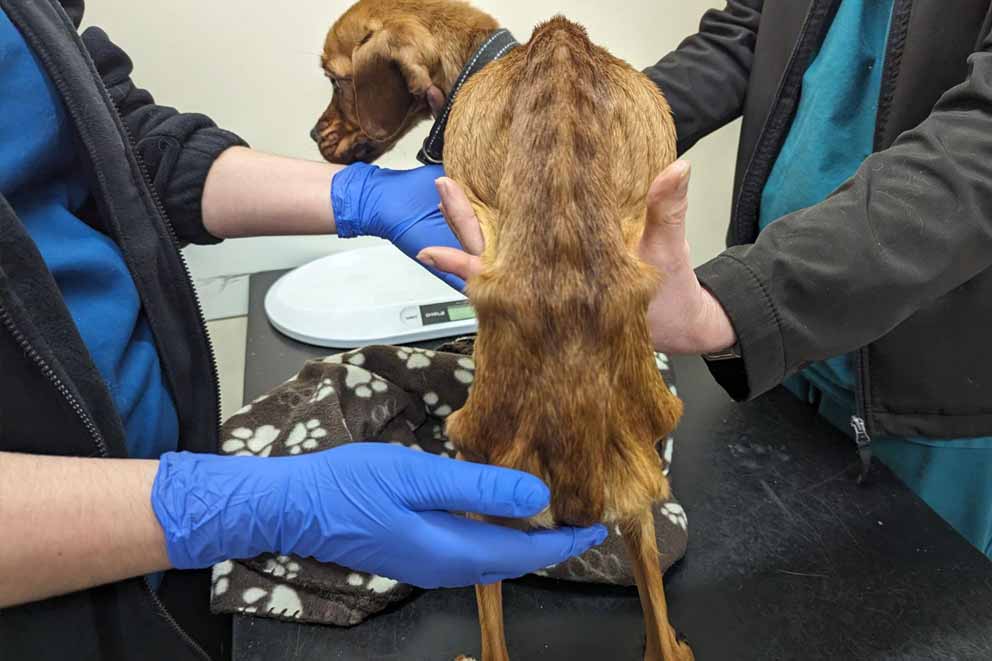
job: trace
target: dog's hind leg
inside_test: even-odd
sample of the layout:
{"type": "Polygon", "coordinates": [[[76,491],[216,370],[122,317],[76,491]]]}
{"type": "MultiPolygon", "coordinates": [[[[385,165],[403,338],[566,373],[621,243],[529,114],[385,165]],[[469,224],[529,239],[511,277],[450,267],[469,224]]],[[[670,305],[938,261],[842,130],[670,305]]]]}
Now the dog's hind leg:
{"type": "Polygon", "coordinates": [[[648,509],[641,515],[621,525],[622,534],[635,576],[645,621],[646,636],[645,661],[693,661],[694,656],[689,646],[677,640],[675,632],[669,621],[657,546],[653,515],[648,509]]]}

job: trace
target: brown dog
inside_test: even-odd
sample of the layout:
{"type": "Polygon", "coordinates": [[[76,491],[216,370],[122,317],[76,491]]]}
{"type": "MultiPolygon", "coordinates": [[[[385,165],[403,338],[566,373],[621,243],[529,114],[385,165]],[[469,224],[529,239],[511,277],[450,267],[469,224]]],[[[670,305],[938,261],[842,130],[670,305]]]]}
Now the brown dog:
{"type": "MultiPolygon", "coordinates": [[[[551,509],[528,521],[499,521],[517,527],[582,526],[602,522],[620,527],[632,560],[646,622],[646,660],[688,661],[693,652],[677,639],[668,619],[651,506],[669,494],[656,444],[672,430],[681,414],[681,402],[669,391],[657,370],[646,319],[648,304],[659,283],[659,274],[638,259],[637,248],[645,224],[647,192],[653,178],[675,159],[675,128],[666,101],[645,76],[590,42],[583,28],[560,17],[536,28],[530,42],[487,66],[461,89],[446,129],[446,173],[463,187],[478,215],[485,240],[484,271],[467,286],[478,316],[479,330],[475,347],[476,379],[466,405],[448,419],[447,431],[463,459],[524,470],[544,479],[552,492],[551,509]]],[[[508,660],[503,631],[501,586],[477,586],[484,661],[508,660]]],[[[425,21],[433,42],[479,43],[479,36],[457,38],[458,24],[429,23],[446,4],[454,15],[472,15],[462,3],[426,2],[429,11],[416,19],[405,13],[414,3],[401,3],[395,11],[396,24],[425,21]]],[[[364,1],[334,26],[327,43],[335,48],[346,40],[334,33],[360,34],[367,29],[343,25],[384,3],[364,1]]],[[[408,109],[385,111],[405,131],[413,121],[408,109]]],[[[395,66],[403,70],[432,70],[433,63],[410,61],[395,66]]],[[[384,98],[354,87],[351,98],[384,98]]],[[[331,51],[325,56],[332,65],[347,58],[331,51]]],[[[372,35],[365,43],[394,42],[372,35]]],[[[475,17],[472,27],[486,24],[475,17]]]]}
{"type": "Polygon", "coordinates": [[[333,163],[372,162],[390,149],[419,122],[432,117],[427,91],[436,86],[446,98],[470,57],[499,25],[493,18],[463,2],[448,0],[363,0],[353,6],[336,22],[327,35],[321,64],[334,89],[332,100],[311,134],[325,159],[333,163]]]}

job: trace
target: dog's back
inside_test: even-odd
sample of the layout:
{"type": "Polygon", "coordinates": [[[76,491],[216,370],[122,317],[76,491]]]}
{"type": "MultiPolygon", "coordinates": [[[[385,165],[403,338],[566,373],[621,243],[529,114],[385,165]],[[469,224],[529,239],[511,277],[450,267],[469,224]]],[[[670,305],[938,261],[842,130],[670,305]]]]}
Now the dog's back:
{"type": "Polygon", "coordinates": [[[483,273],[468,285],[478,315],[477,378],[466,406],[449,420],[448,431],[466,459],[526,470],[545,479],[552,490],[552,510],[530,523],[544,526],[620,520],[643,512],[667,490],[655,444],[672,430],[681,412],[681,402],[669,392],[657,370],[646,322],[647,305],[660,277],[638,259],[635,248],[645,221],[645,198],[652,179],[675,159],[675,129],[666,101],[646,78],[589,41],[584,29],[560,17],[537,27],[530,42],[480,72],[462,90],[448,126],[445,152],[447,173],[465,188],[481,220],[486,241],[483,273]]]}

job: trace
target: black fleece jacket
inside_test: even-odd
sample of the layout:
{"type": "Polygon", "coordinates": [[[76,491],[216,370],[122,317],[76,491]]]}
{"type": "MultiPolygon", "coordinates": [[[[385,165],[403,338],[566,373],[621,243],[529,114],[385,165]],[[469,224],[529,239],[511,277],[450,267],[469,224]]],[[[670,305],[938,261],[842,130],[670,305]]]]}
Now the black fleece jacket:
{"type": "Polygon", "coordinates": [[[987,0],[896,0],[887,47],[873,154],[847,183],[821,204],[784,217],[758,235],[757,222],[762,191],[791,126],[798,103],[803,75],[815,56],[835,16],[841,0],[730,0],[724,9],[708,12],[697,33],[646,72],[667,95],[676,119],[680,151],[735,118],[743,116],[732,217],[728,235],[729,250],[696,271],[701,281],[725,306],[740,339],[744,359],[714,366],[715,375],[738,400],[759,396],[811,362],[857,350],[857,411],[871,434],[899,437],[963,438],[992,435],[992,171],[992,4],[987,0]]]}

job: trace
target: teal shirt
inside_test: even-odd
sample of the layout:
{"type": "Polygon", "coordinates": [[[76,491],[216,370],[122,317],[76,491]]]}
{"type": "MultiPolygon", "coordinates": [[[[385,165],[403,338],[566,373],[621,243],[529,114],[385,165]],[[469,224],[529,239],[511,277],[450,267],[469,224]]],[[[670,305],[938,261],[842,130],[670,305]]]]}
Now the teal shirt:
{"type": "MultiPolygon", "coordinates": [[[[793,124],[763,192],[759,226],[762,230],[781,217],[823,201],[854,173],[872,152],[886,46],[894,0],[843,0],[827,37],[803,79],[801,98],[793,124]]],[[[992,438],[944,440],[914,439],[874,439],[875,454],[944,518],[987,555],[992,556],[992,438]]],[[[808,398],[814,389],[822,394],[820,413],[850,435],[849,421],[855,409],[854,391],[856,384],[852,356],[842,355],[811,366],[785,384],[797,395],[808,398]]]]}

